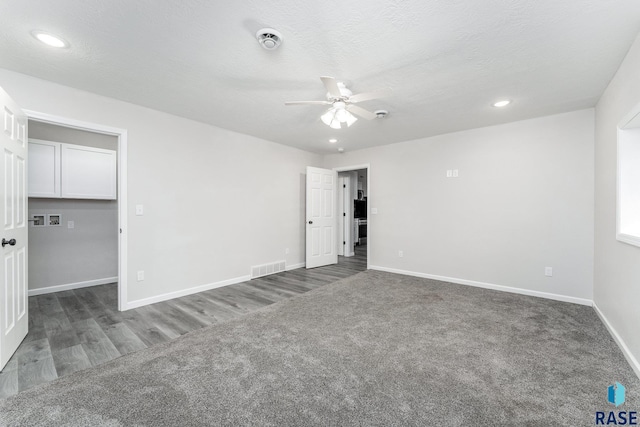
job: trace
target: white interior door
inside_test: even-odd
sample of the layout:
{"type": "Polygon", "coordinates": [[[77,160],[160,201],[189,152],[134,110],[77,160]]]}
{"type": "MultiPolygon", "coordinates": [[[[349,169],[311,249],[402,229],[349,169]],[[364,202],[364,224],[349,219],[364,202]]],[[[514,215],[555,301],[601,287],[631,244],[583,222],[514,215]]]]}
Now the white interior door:
{"type": "Polygon", "coordinates": [[[306,186],[306,214],[307,218],[306,233],[306,268],[312,268],[337,263],[337,230],[338,224],[336,212],[337,188],[337,172],[331,170],[311,167],[307,167],[306,186]]]}
{"type": "Polygon", "coordinates": [[[0,187],[3,191],[0,203],[0,210],[2,217],[1,247],[2,260],[0,264],[0,371],[5,366],[28,332],[27,269],[27,149],[27,118],[14,101],[0,87],[0,100],[3,106],[2,130],[0,138],[0,149],[2,153],[2,171],[0,175],[0,187]]]}

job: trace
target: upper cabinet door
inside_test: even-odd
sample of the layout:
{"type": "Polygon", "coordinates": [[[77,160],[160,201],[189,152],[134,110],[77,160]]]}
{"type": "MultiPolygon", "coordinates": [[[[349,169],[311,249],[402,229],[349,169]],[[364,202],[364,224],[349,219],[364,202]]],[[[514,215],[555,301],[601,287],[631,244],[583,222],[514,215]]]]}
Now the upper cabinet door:
{"type": "Polygon", "coordinates": [[[34,139],[29,139],[28,150],[29,157],[28,178],[28,197],[53,198],[57,198],[61,197],[60,184],[60,167],[61,143],[34,139]]]}
{"type": "Polygon", "coordinates": [[[89,199],[108,199],[115,200],[117,196],[117,180],[116,175],[117,155],[116,151],[69,144],[62,144],[61,192],[62,198],[89,199]]]}

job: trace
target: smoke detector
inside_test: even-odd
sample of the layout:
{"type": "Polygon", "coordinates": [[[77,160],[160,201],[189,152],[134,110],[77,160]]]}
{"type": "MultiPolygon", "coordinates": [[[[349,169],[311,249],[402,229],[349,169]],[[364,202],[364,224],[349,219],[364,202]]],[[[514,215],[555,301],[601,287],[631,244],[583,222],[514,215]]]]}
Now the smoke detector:
{"type": "Polygon", "coordinates": [[[256,37],[258,41],[262,47],[268,50],[274,50],[278,48],[282,42],[283,39],[281,33],[274,29],[270,28],[263,28],[256,33],[256,37]]]}
{"type": "Polygon", "coordinates": [[[387,110],[378,110],[374,112],[374,113],[378,119],[382,119],[384,118],[389,114],[387,110]]]}

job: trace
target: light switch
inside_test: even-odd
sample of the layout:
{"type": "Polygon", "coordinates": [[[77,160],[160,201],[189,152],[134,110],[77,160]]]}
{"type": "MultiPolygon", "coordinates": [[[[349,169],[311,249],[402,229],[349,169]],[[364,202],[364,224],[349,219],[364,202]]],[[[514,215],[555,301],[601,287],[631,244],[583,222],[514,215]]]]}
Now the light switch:
{"type": "Polygon", "coordinates": [[[459,176],[458,169],[454,169],[452,175],[453,177],[457,177],[459,176]]]}
{"type": "Polygon", "coordinates": [[[138,216],[142,216],[144,213],[144,208],[142,204],[137,204],[136,207],[136,215],[138,216]]]}
{"type": "Polygon", "coordinates": [[[451,178],[452,176],[452,170],[447,170],[446,173],[446,177],[451,178]]]}
{"type": "Polygon", "coordinates": [[[74,221],[68,221],[67,226],[68,224],[68,229],[74,229],[74,221]]]}

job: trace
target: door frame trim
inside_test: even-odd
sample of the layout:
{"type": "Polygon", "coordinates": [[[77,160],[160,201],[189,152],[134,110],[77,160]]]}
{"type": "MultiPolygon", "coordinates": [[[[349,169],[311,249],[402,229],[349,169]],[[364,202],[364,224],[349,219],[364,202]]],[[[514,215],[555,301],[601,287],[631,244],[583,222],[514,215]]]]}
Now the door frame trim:
{"type": "MultiPolygon", "coordinates": [[[[337,167],[333,168],[334,171],[338,172],[347,172],[359,170],[363,169],[367,169],[367,193],[368,191],[367,202],[371,199],[372,192],[371,187],[371,167],[370,163],[363,164],[337,167]]],[[[370,203],[367,203],[367,268],[368,270],[370,266],[371,248],[372,248],[370,239],[371,233],[371,218],[370,211],[371,207],[370,203]]]]}
{"type": "Polygon", "coordinates": [[[114,136],[117,138],[118,147],[117,168],[117,180],[118,224],[120,232],[118,234],[118,310],[123,311],[128,308],[127,295],[127,252],[128,247],[127,234],[127,130],[122,128],[118,128],[95,123],[82,121],[66,117],[25,109],[28,120],[55,125],[63,127],[114,136]]]}

